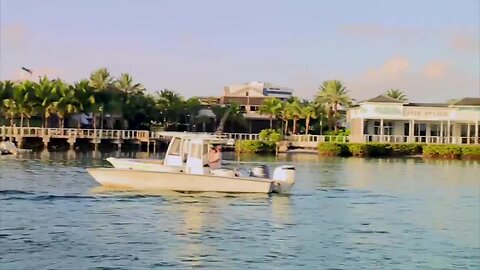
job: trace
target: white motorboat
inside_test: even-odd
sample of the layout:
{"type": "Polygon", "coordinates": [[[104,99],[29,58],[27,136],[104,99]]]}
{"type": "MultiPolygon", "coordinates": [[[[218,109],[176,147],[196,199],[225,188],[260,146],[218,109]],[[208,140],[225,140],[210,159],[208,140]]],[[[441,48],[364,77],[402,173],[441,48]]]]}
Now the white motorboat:
{"type": "Polygon", "coordinates": [[[179,167],[183,167],[186,161],[189,141],[194,138],[201,138],[212,143],[216,142],[221,143],[234,144],[231,140],[226,141],[213,135],[203,134],[180,134],[172,137],[166,152],[164,160],[154,159],[143,159],[121,158],[110,157],[106,159],[114,168],[123,169],[128,169],[152,171],[175,171],[179,167]]]}
{"type": "Polygon", "coordinates": [[[121,164],[115,168],[90,168],[86,171],[98,182],[104,186],[109,187],[148,191],[157,190],[165,190],[193,192],[221,192],[244,193],[288,193],[295,182],[295,167],[288,165],[280,166],[275,168],[271,177],[266,166],[257,167],[247,173],[241,173],[234,170],[218,169],[213,170],[208,167],[209,153],[209,147],[213,144],[219,144],[222,140],[215,138],[190,138],[178,147],[174,145],[178,142],[173,138],[169,146],[164,163],[159,165],[157,160],[150,165],[144,160],[135,164],[136,160],[127,160],[125,168],[120,168],[121,164]],[[187,149],[184,153],[175,149],[187,149]],[[127,167],[133,164],[136,167],[127,167]]]}

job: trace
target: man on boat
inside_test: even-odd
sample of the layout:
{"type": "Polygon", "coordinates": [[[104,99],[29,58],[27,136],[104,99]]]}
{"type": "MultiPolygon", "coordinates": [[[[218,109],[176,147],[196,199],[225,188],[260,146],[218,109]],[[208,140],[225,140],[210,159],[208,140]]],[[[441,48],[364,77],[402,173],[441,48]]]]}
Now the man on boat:
{"type": "Polygon", "coordinates": [[[212,146],[210,150],[209,157],[209,165],[210,169],[219,169],[221,166],[222,153],[221,152],[221,146],[219,145],[215,146],[212,146]]]}

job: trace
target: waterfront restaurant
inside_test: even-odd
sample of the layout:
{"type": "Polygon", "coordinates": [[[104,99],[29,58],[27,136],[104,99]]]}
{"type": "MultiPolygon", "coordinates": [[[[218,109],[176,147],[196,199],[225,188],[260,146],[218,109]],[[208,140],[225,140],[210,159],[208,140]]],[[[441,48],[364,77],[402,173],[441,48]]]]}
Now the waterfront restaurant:
{"type": "Polygon", "coordinates": [[[350,142],[380,142],[405,143],[461,144],[480,144],[479,132],[480,116],[480,98],[464,98],[452,104],[440,103],[417,103],[403,102],[381,95],[374,98],[361,102],[347,110],[347,123],[351,131],[350,142]]]}

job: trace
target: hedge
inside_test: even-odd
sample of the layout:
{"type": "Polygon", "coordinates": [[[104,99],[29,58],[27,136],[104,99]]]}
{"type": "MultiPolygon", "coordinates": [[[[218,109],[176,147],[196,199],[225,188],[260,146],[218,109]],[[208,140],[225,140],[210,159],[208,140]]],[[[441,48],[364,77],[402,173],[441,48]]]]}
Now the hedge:
{"type": "Polygon", "coordinates": [[[418,155],[422,154],[424,158],[468,159],[480,159],[480,146],[468,145],[436,145],[414,144],[400,144],[378,143],[336,143],[326,142],[318,145],[318,151],[320,155],[329,156],[344,156],[367,157],[388,157],[395,156],[418,155]]]}
{"type": "Polygon", "coordinates": [[[439,158],[456,159],[460,158],[465,159],[480,159],[480,146],[472,146],[450,145],[425,145],[423,148],[423,153],[424,157],[429,158],[439,158]]]}
{"type": "Polygon", "coordinates": [[[345,156],[368,157],[397,156],[414,155],[422,153],[422,144],[393,144],[371,143],[328,143],[322,143],[318,145],[318,151],[320,155],[331,156],[345,156]]]}
{"type": "Polygon", "coordinates": [[[343,143],[322,143],[318,144],[318,153],[324,156],[348,156],[349,152],[347,144],[343,143]]]}

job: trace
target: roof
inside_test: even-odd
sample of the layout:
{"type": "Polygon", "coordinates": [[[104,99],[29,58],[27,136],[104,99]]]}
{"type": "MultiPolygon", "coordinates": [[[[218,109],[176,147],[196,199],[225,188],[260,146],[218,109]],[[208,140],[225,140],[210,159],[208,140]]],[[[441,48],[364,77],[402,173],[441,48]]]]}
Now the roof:
{"type": "Polygon", "coordinates": [[[362,101],[365,102],[370,102],[387,103],[403,103],[403,102],[383,95],[379,95],[379,96],[372,98],[368,100],[362,101]]]}
{"type": "Polygon", "coordinates": [[[458,106],[480,106],[480,97],[467,97],[458,101],[451,105],[458,106]]]}
{"type": "Polygon", "coordinates": [[[422,107],[447,107],[450,105],[446,103],[407,103],[409,104],[405,104],[405,106],[409,106],[422,107]]]}

